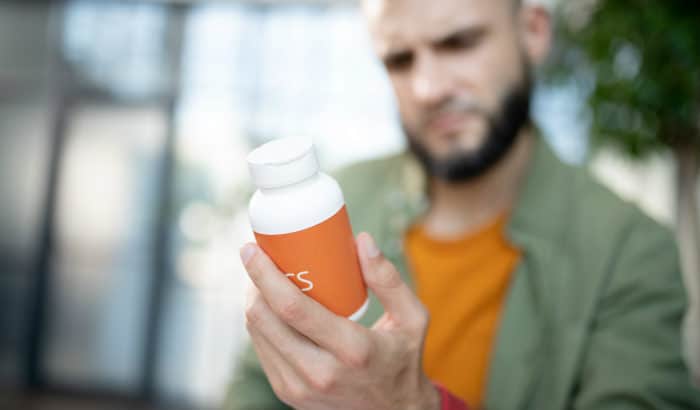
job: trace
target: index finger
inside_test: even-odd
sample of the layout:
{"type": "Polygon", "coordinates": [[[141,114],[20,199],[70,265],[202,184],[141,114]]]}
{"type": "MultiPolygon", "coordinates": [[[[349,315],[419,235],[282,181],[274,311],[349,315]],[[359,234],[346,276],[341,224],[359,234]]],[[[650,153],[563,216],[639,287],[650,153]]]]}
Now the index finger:
{"type": "Polygon", "coordinates": [[[285,322],[302,334],[344,362],[355,362],[358,351],[363,357],[369,346],[368,330],[353,322],[335,314],[311,298],[307,296],[288,279],[282,273],[264,251],[255,244],[250,243],[241,248],[241,257],[244,265],[250,277],[271,309],[285,322]]]}

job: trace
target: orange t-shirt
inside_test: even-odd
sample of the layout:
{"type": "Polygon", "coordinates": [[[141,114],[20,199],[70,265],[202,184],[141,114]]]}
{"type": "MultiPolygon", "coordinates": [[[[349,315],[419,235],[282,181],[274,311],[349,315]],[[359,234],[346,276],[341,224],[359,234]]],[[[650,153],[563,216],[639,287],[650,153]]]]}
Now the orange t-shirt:
{"type": "Polygon", "coordinates": [[[430,379],[441,384],[453,394],[466,401],[471,408],[481,408],[487,379],[487,374],[498,322],[501,313],[511,276],[520,258],[520,251],[509,243],[505,235],[507,216],[503,215],[479,231],[451,240],[439,240],[429,237],[419,224],[408,229],[405,240],[407,258],[412,270],[418,295],[431,314],[431,319],[425,343],[423,360],[425,372],[430,379]]]}

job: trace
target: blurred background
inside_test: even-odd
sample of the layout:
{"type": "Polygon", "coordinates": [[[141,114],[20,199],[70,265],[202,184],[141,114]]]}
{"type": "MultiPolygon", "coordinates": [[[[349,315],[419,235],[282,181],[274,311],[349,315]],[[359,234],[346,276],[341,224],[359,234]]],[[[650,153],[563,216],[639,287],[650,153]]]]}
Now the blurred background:
{"type": "MultiPolygon", "coordinates": [[[[388,154],[405,148],[393,98],[382,67],[373,55],[357,3],[350,0],[144,1],[69,0],[52,2],[6,1],[0,2],[0,409],[215,409],[223,396],[234,359],[246,338],[242,315],[247,278],[238,261],[238,247],[252,236],[245,212],[250,188],[244,158],[249,149],[276,137],[304,135],[314,138],[324,169],[330,170],[358,160],[388,154]]],[[[592,13],[602,12],[596,1],[548,2],[557,12],[562,40],[549,67],[541,72],[532,114],[564,161],[590,166],[600,179],[666,225],[692,226],[684,255],[688,288],[697,295],[697,173],[681,174],[678,148],[664,142],[661,113],[638,119],[634,106],[601,102],[598,69],[610,68],[634,90],[656,79],[653,71],[647,79],[644,39],[635,33],[635,21],[608,35],[608,43],[592,37],[592,13]],[[598,139],[619,142],[598,150],[598,139]]],[[[700,67],[695,56],[676,69],[687,72],[689,96],[675,91],[662,103],[688,113],[686,120],[699,125],[697,105],[678,109],[686,101],[700,101],[700,67]]],[[[686,4],[692,24],[675,39],[697,55],[698,9],[686,4]]],[[[698,360],[697,340],[689,330],[689,360],[698,360]]],[[[692,126],[685,152],[700,152],[692,126]]],[[[687,328],[698,329],[695,315],[687,328]]],[[[613,22],[625,14],[608,13],[613,22]]],[[[620,92],[630,102],[633,94],[620,92]]]]}

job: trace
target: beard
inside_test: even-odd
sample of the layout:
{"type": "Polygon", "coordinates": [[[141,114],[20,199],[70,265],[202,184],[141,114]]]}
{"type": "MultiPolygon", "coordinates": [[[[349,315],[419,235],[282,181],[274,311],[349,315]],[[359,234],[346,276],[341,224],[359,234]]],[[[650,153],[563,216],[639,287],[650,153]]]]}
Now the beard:
{"type": "Polygon", "coordinates": [[[529,122],[530,114],[530,102],[532,91],[532,74],[528,63],[523,63],[523,78],[508,89],[495,114],[483,114],[488,122],[484,142],[474,150],[454,152],[443,158],[438,158],[430,152],[428,148],[412,135],[404,124],[403,128],[408,138],[409,148],[423,166],[428,175],[450,183],[468,182],[484,174],[502,160],[514,145],[521,130],[529,122]]]}

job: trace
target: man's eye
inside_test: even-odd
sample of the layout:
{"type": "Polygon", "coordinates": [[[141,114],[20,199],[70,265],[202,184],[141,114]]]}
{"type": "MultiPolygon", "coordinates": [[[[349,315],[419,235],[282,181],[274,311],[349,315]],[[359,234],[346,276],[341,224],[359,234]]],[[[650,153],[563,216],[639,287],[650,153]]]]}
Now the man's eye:
{"type": "Polygon", "coordinates": [[[439,45],[441,49],[448,50],[457,50],[468,49],[473,47],[478,43],[478,38],[474,36],[454,36],[456,37],[451,37],[443,41],[439,45]]]}
{"type": "Polygon", "coordinates": [[[455,51],[466,50],[474,48],[482,41],[486,34],[486,30],[472,30],[470,31],[456,34],[448,37],[441,41],[437,45],[438,49],[446,51],[455,51]]]}
{"type": "Polygon", "coordinates": [[[410,53],[402,53],[394,55],[388,57],[384,60],[384,64],[389,71],[403,71],[408,69],[412,65],[413,59],[413,55],[410,53]]]}

